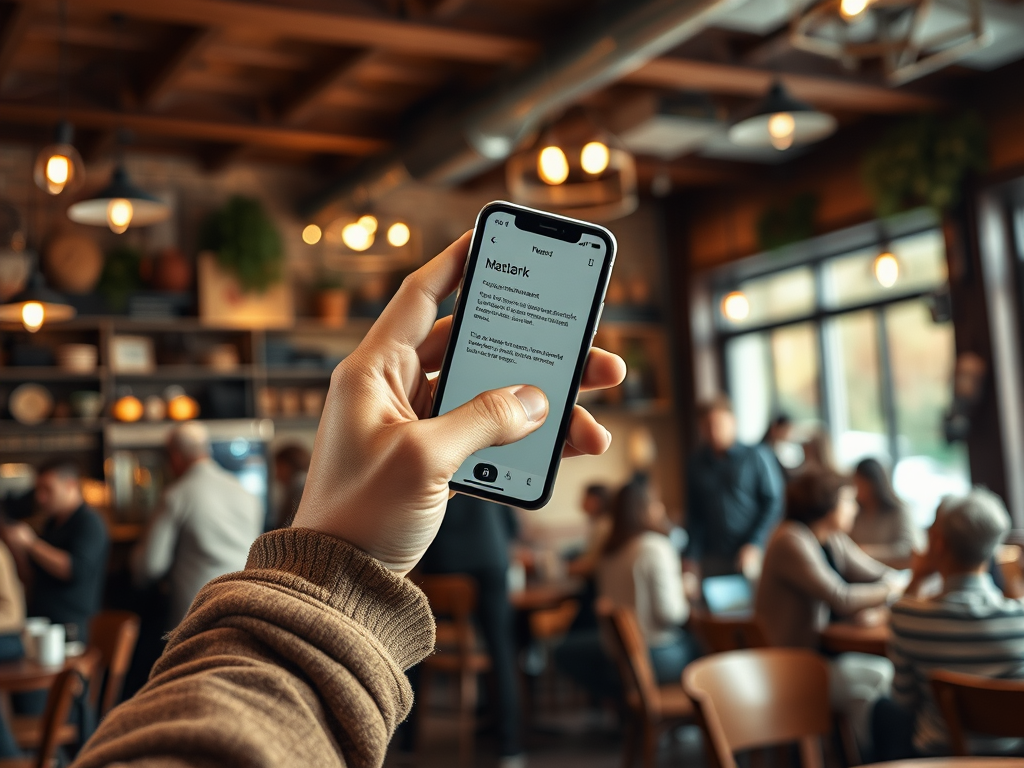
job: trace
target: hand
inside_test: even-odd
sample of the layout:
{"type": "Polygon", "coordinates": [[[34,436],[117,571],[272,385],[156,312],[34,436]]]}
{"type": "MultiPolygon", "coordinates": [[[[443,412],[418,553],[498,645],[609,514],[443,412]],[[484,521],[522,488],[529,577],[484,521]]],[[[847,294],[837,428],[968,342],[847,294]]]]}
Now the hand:
{"type": "Polygon", "coordinates": [[[736,563],[738,571],[744,575],[749,581],[755,581],[760,577],[762,566],[762,551],[756,544],[746,544],[741,547],[738,554],[736,563]]]}
{"type": "Polygon", "coordinates": [[[9,548],[21,552],[27,552],[38,538],[34,530],[27,524],[23,522],[16,522],[4,525],[4,538],[9,548]]]}
{"type": "MultiPolygon", "coordinates": [[[[448,482],[469,454],[486,447],[516,442],[540,427],[549,413],[546,396],[536,387],[516,385],[484,393],[447,414],[428,420],[435,384],[427,375],[440,369],[451,326],[450,317],[434,322],[438,304],[458,286],[470,240],[470,232],[408,278],[358,348],[335,369],[313,452],[305,489],[293,525],[313,529],[353,544],[401,575],[411,571],[435,536],[450,497],[448,482]]],[[[602,454],[610,444],[610,434],[579,404],[574,410],[563,455],[602,454]]],[[[594,347],[590,353],[583,381],[583,390],[610,388],[623,381],[626,366],[620,357],[594,347]]]]}

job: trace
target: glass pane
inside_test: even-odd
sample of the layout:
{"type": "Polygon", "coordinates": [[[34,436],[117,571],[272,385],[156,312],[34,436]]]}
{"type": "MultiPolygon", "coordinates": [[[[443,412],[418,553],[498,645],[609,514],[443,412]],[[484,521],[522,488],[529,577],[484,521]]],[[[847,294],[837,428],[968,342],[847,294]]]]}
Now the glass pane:
{"type": "Polygon", "coordinates": [[[899,266],[898,278],[891,288],[884,288],[874,276],[874,262],[879,253],[879,248],[869,248],[831,259],[824,266],[823,287],[824,291],[823,300],[826,306],[835,307],[882,300],[892,292],[904,293],[935,288],[947,282],[947,270],[943,239],[940,230],[930,230],[923,233],[893,241],[891,246],[899,266]]]}
{"type": "Polygon", "coordinates": [[[815,304],[815,292],[813,271],[808,267],[802,267],[743,282],[736,288],[746,296],[749,310],[743,319],[725,319],[725,323],[731,327],[746,327],[784,320],[813,313],[815,304]]]}
{"type": "Polygon", "coordinates": [[[819,417],[819,377],[818,344],[814,323],[804,323],[775,330],[771,334],[771,352],[775,377],[777,410],[788,413],[796,424],[816,421],[819,417]]]}
{"type": "Polygon", "coordinates": [[[771,413],[772,387],[768,340],[767,334],[749,334],[731,339],[727,342],[725,351],[728,376],[728,389],[737,416],[738,438],[742,443],[755,444],[761,440],[766,430],[771,413]]]}
{"type": "Polygon", "coordinates": [[[960,445],[948,446],[943,435],[942,418],[950,403],[955,353],[952,324],[936,324],[932,320],[928,309],[922,301],[899,303],[886,310],[899,440],[898,446],[901,459],[893,475],[896,489],[904,499],[913,504],[919,523],[924,526],[931,522],[938,502],[943,495],[965,492],[969,487],[969,473],[965,451],[960,445]]]}
{"type": "Polygon", "coordinates": [[[877,317],[874,311],[863,311],[837,317],[826,325],[826,341],[827,353],[832,365],[830,401],[833,424],[834,447],[837,464],[843,469],[850,470],[863,458],[874,457],[887,464],[891,461],[881,397],[877,325],[877,317]]]}

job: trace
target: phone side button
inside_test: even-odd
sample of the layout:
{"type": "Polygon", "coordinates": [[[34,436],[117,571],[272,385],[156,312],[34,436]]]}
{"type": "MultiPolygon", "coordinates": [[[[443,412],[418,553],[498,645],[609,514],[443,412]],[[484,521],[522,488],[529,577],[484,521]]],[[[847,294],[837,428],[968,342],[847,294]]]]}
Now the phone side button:
{"type": "Polygon", "coordinates": [[[598,315],[597,315],[592,336],[592,343],[594,338],[595,338],[598,331],[600,322],[603,314],[603,311],[605,307],[603,300],[599,307],[598,315]]]}

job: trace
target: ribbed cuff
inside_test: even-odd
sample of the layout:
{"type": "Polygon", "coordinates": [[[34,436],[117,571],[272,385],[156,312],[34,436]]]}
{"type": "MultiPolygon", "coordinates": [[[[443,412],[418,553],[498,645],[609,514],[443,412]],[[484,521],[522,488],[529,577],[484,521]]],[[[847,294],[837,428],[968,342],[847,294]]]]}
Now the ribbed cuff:
{"type": "Polygon", "coordinates": [[[352,545],[310,529],[290,528],[264,534],[254,542],[249,553],[246,569],[272,570],[287,573],[313,586],[309,594],[343,613],[370,631],[389,651],[397,664],[405,669],[419,661],[432,651],[434,643],[434,622],[426,597],[418,587],[388,570],[378,561],[352,545]]]}

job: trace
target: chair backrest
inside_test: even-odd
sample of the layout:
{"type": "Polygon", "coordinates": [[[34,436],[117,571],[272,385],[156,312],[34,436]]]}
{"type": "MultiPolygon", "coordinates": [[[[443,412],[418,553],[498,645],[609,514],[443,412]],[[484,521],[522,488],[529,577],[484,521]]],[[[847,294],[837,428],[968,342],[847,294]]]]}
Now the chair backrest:
{"type": "Polygon", "coordinates": [[[735,768],[734,752],[799,742],[804,768],[817,768],[823,764],[821,738],[831,732],[832,726],[827,664],[817,653],[803,649],[765,648],[720,653],[692,662],[683,672],[683,688],[694,702],[709,746],[709,757],[718,768],[735,768]]]}
{"type": "Polygon", "coordinates": [[[950,743],[955,755],[969,756],[968,733],[975,733],[992,736],[1024,737],[1024,680],[999,680],[940,670],[931,672],[931,684],[937,702],[949,729],[950,743]]]}
{"type": "Polygon", "coordinates": [[[456,575],[443,575],[421,576],[418,580],[418,584],[425,594],[435,616],[450,618],[453,630],[453,635],[459,654],[467,656],[475,650],[475,635],[471,618],[477,606],[478,592],[476,583],[469,576],[454,574],[456,575]]]}
{"type": "Polygon", "coordinates": [[[613,605],[609,602],[599,600],[596,604],[596,611],[601,631],[606,643],[610,646],[618,667],[627,698],[635,697],[647,718],[655,718],[660,714],[661,706],[659,690],[651,663],[648,648],[633,610],[627,607],[613,605]]]}
{"type": "Polygon", "coordinates": [[[119,702],[123,688],[124,681],[131,663],[139,633],[140,619],[136,614],[126,611],[101,611],[93,619],[90,625],[90,645],[100,652],[100,674],[91,684],[89,693],[90,703],[101,719],[119,702]],[[102,688],[102,701],[100,698],[102,688]]]}
{"type": "Polygon", "coordinates": [[[49,768],[54,761],[59,744],[60,728],[67,721],[74,698],[81,693],[83,686],[82,675],[77,667],[71,666],[62,671],[51,684],[42,718],[42,736],[34,763],[37,768],[49,768]]]}
{"type": "Polygon", "coordinates": [[[691,615],[690,620],[694,633],[710,653],[720,653],[730,651],[769,647],[762,628],[753,616],[743,618],[733,617],[717,616],[695,610],[691,615]]]}
{"type": "Polygon", "coordinates": [[[1024,548],[1018,545],[1004,545],[997,550],[996,561],[1003,578],[1005,595],[1012,599],[1018,599],[1024,597],[1024,548]]]}

